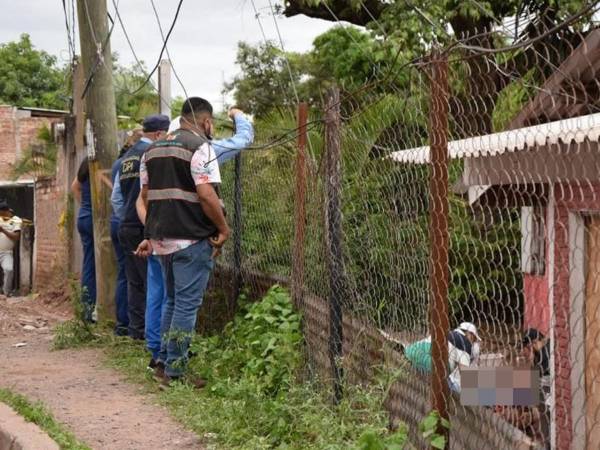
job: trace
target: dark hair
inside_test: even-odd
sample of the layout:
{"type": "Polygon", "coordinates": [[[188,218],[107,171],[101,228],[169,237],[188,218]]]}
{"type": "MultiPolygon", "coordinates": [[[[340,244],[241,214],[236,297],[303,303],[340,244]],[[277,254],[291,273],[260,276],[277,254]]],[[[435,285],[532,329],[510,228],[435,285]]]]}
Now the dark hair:
{"type": "Polygon", "coordinates": [[[534,328],[528,328],[523,334],[522,340],[522,344],[523,346],[527,346],[538,340],[543,340],[545,337],[543,333],[534,328]]]}
{"type": "Polygon", "coordinates": [[[194,114],[206,113],[213,114],[213,108],[211,104],[206,100],[202,98],[198,97],[190,97],[184,101],[181,112],[181,116],[190,116],[194,114]]]}

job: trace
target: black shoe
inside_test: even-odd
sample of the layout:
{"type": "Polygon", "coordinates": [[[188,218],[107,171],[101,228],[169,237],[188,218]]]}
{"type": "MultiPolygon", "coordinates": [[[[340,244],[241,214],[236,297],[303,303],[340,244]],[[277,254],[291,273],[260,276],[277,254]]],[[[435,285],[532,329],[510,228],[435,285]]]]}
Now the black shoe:
{"type": "Polygon", "coordinates": [[[153,375],[154,380],[160,383],[162,383],[163,379],[166,377],[165,370],[165,364],[157,360],[153,375]]]}
{"type": "Polygon", "coordinates": [[[154,358],[151,358],[148,364],[147,369],[152,371],[156,368],[158,363],[157,362],[154,358]]]}
{"type": "Polygon", "coordinates": [[[205,387],[208,382],[202,378],[197,376],[175,377],[171,377],[165,374],[163,378],[160,382],[159,388],[162,390],[166,390],[171,387],[172,387],[172,383],[179,381],[183,382],[189,385],[195,389],[201,389],[205,387]]]}
{"type": "Polygon", "coordinates": [[[191,359],[197,356],[197,353],[190,350],[188,350],[188,355],[187,353],[188,359],[191,359]]]}

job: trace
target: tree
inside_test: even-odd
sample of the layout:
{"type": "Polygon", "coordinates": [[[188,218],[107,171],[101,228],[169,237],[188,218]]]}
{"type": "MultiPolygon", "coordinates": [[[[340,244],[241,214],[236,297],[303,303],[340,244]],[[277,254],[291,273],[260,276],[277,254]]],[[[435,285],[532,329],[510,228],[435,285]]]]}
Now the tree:
{"type": "Polygon", "coordinates": [[[57,59],[44,51],[36,50],[32,44],[28,34],[22,34],[19,41],[13,42],[0,45],[0,102],[18,106],[42,107],[46,108],[63,109],[67,108],[67,87],[65,81],[66,70],[57,66],[57,59]]]}
{"type": "Polygon", "coordinates": [[[147,74],[147,70],[143,64],[134,64],[128,67],[118,64],[118,55],[113,55],[113,77],[115,85],[116,102],[117,114],[127,116],[139,123],[148,115],[157,113],[158,109],[158,95],[150,83],[145,84],[139,92],[135,92],[145,81],[147,74]]]}
{"type": "Polygon", "coordinates": [[[260,117],[265,115],[274,108],[287,108],[295,103],[294,94],[294,86],[300,85],[302,77],[306,72],[306,59],[304,55],[293,53],[284,53],[272,42],[267,42],[254,47],[241,41],[238,45],[238,51],[236,61],[241,69],[241,74],[235,77],[231,83],[225,85],[224,92],[234,91],[235,104],[242,109],[260,117]],[[291,78],[287,65],[289,61],[291,68],[292,76],[291,78]]]}

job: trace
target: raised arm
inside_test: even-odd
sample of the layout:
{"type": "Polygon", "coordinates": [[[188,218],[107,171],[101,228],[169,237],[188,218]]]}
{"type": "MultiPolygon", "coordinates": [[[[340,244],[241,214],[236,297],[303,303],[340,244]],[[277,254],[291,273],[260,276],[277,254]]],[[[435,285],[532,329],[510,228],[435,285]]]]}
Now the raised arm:
{"type": "Polygon", "coordinates": [[[244,149],[251,145],[254,139],[254,129],[252,124],[245,114],[241,110],[233,109],[229,113],[230,117],[232,117],[235,123],[236,134],[230,138],[215,140],[211,143],[220,164],[232,159],[244,149]]]}

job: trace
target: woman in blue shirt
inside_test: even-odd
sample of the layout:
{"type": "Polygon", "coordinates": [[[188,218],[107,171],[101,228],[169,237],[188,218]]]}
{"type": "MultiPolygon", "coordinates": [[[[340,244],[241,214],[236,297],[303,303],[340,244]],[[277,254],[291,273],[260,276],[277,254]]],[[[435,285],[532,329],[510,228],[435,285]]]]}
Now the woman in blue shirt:
{"type": "Polygon", "coordinates": [[[83,247],[83,264],[81,276],[82,295],[81,299],[84,307],[84,320],[92,322],[96,301],[96,288],[95,265],[91,190],[89,175],[89,168],[87,156],[82,162],[80,166],[76,177],[71,186],[74,197],[80,206],[77,222],[77,227],[83,247]]]}

